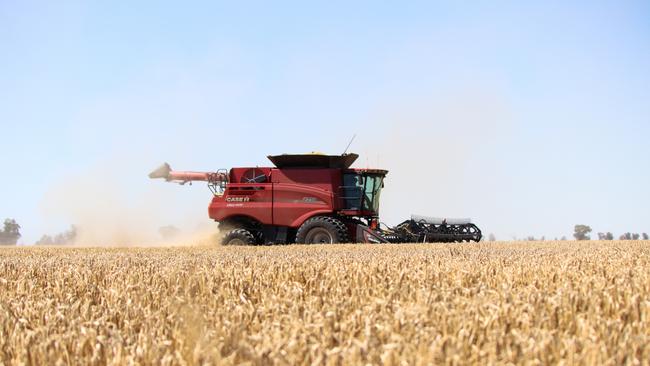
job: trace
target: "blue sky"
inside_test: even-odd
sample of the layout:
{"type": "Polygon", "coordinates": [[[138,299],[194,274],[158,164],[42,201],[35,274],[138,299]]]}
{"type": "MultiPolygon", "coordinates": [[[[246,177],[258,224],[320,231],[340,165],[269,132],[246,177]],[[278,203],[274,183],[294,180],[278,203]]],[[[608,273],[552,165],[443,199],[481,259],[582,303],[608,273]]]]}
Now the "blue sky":
{"type": "Polygon", "coordinates": [[[413,213],[441,216],[470,216],[486,231],[505,239],[530,235],[569,236],[575,223],[588,223],[597,231],[650,231],[650,178],[647,145],[650,128],[650,5],[646,2],[456,2],[442,3],[318,2],[250,2],[245,5],[215,2],[54,2],[4,1],[0,3],[0,120],[4,177],[0,182],[0,217],[14,217],[22,224],[25,244],[62,229],[99,209],[116,211],[108,218],[151,216],[154,225],[205,220],[209,192],[204,186],[179,187],[146,180],[146,173],[165,160],[180,169],[214,169],[242,165],[268,165],[265,156],[272,153],[316,151],[339,153],[354,133],[358,135],[351,149],[362,154],[358,166],[378,166],[391,170],[383,197],[382,216],[391,225],[413,213]]]}

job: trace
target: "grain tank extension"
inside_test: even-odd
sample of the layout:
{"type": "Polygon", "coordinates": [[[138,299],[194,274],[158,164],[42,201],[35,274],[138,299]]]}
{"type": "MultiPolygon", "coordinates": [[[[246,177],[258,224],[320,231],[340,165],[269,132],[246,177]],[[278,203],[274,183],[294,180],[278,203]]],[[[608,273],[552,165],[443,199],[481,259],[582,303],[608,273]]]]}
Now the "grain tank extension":
{"type": "Polygon", "coordinates": [[[445,219],[413,215],[407,220],[394,227],[387,227],[379,222],[379,204],[381,191],[388,171],[379,169],[362,169],[350,168],[359,155],[355,154],[332,155],[312,154],[267,156],[274,166],[270,167],[240,167],[209,172],[173,171],[167,163],[149,174],[149,178],[158,178],[182,184],[194,181],[205,181],[214,195],[208,209],[209,217],[218,222],[223,244],[242,245],[297,243],[347,243],[455,242],[478,241],[482,238],[481,230],[468,219],[445,219]]]}

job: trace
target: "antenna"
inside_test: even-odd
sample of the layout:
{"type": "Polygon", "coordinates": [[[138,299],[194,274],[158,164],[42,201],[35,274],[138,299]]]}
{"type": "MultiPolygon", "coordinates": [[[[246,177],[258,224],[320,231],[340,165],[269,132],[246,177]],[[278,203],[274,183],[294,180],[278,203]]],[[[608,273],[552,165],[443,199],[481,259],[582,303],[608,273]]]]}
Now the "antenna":
{"type": "Polygon", "coordinates": [[[343,155],[345,154],[354,140],[356,136],[356,132],[352,137],[343,153],[341,154],[343,155]]]}

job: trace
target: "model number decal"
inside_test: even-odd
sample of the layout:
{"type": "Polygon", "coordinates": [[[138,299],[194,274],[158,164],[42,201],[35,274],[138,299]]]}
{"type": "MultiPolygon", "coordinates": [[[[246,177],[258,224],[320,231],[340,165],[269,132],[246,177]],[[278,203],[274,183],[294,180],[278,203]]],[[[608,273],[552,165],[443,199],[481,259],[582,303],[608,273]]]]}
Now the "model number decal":
{"type": "Polygon", "coordinates": [[[250,197],[235,197],[227,196],[225,200],[228,202],[248,202],[250,201],[250,197]]]}

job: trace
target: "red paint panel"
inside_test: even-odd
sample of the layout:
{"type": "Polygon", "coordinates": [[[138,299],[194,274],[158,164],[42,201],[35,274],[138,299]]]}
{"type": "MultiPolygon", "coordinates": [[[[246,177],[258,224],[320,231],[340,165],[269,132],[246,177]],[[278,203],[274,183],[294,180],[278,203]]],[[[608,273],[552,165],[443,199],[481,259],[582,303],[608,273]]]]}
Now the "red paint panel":
{"type": "Polygon", "coordinates": [[[210,218],[217,221],[221,221],[230,217],[237,216],[245,216],[253,218],[263,224],[272,224],[272,204],[273,192],[271,183],[257,184],[243,184],[229,183],[223,195],[214,197],[208,209],[210,218]]]}
{"type": "Polygon", "coordinates": [[[332,212],[332,193],[325,190],[309,186],[285,183],[274,183],[273,187],[274,191],[273,216],[274,225],[283,226],[298,227],[308,218],[316,214],[320,214],[332,212]]]}

